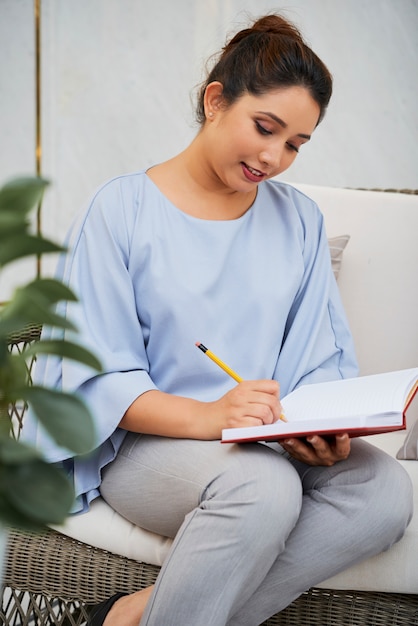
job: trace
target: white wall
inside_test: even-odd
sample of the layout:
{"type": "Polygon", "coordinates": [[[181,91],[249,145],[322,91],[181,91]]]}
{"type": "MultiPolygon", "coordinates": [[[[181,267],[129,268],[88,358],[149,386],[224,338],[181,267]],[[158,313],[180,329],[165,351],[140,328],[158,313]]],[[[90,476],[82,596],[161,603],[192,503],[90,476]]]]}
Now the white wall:
{"type": "MultiPolygon", "coordinates": [[[[205,59],[223,45],[226,36],[247,24],[247,15],[257,16],[272,10],[281,10],[300,27],[309,43],[328,65],[334,76],[335,88],[328,115],[285,178],[290,181],[337,186],[417,188],[418,141],[417,122],[418,0],[289,0],[285,2],[253,0],[42,0],[42,172],[53,182],[43,206],[43,228],[46,233],[61,241],[73,216],[99,184],[113,175],[146,167],[181,150],[196,132],[190,97],[202,76],[205,59]]],[[[34,0],[0,0],[0,47],[2,63],[0,69],[0,182],[19,173],[34,173],[34,0]]],[[[7,296],[9,278],[0,278],[0,301],[7,296]]]]}

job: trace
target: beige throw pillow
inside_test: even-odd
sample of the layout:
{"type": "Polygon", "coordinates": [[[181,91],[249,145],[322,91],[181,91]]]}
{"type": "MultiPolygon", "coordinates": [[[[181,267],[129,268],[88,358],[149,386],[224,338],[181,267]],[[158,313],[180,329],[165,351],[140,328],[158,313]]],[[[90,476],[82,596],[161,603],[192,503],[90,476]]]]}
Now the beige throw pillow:
{"type": "Polygon", "coordinates": [[[329,238],[328,241],[331,258],[332,268],[336,279],[338,279],[338,276],[340,269],[344,250],[350,238],[350,235],[342,235],[337,237],[329,238]]]}
{"type": "Polygon", "coordinates": [[[416,393],[410,405],[407,410],[407,422],[408,430],[403,444],[397,453],[396,458],[402,460],[418,460],[418,393],[416,393]]]}

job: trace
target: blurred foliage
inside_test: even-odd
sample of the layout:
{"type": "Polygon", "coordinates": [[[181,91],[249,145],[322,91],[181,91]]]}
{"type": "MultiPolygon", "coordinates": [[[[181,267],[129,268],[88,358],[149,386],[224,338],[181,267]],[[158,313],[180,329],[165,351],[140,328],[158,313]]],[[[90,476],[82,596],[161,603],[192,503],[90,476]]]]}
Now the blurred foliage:
{"type": "MultiPolygon", "coordinates": [[[[48,278],[38,278],[16,289],[11,300],[0,309],[0,523],[24,529],[39,530],[50,524],[60,524],[65,520],[73,504],[74,496],[72,485],[62,469],[46,461],[40,452],[18,439],[9,410],[10,406],[17,403],[30,406],[49,435],[59,444],[77,455],[89,452],[94,447],[94,431],[92,418],[84,402],[77,396],[41,386],[32,385],[29,374],[31,361],[39,354],[50,354],[74,360],[100,371],[100,364],[93,354],[80,345],[64,340],[39,339],[23,352],[10,352],[8,347],[10,336],[20,332],[26,327],[34,325],[76,330],[71,322],[55,311],[55,305],[61,301],[77,301],[75,294],[61,282],[48,278]]],[[[6,266],[24,257],[65,251],[62,247],[32,232],[30,214],[40,203],[48,182],[38,177],[13,178],[0,189],[0,271],[6,266]]]]}

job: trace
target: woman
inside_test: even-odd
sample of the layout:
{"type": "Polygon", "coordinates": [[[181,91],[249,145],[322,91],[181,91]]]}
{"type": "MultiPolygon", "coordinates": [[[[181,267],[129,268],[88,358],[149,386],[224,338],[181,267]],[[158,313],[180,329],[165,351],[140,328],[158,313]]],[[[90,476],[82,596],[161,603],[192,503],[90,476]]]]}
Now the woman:
{"type": "Polygon", "coordinates": [[[49,360],[40,364],[38,376],[59,388],[79,391],[89,404],[97,420],[98,446],[88,458],[73,458],[37,433],[52,462],[62,462],[74,478],[78,512],[87,511],[90,501],[100,494],[116,511],[139,526],[175,539],[155,585],[128,596],[118,594],[95,609],[90,619],[91,625],[120,626],[255,626],[285,607],[305,590],[357,562],[386,549],[402,536],[411,514],[411,489],[408,477],[399,464],[376,448],[342,434],[330,441],[314,435],[305,440],[289,439],[281,445],[219,445],[222,428],[268,424],[281,418],[280,398],[299,385],[357,375],[357,367],[351,338],[331,268],[322,216],[314,202],[290,186],[268,180],[287,170],[322,119],[331,95],[331,76],[321,60],[307,47],[296,28],[278,15],[268,15],[241,31],[226,45],[203,86],[198,103],[199,131],[189,147],[172,159],[141,172],[113,179],[99,190],[74,230],[60,274],[80,296],[81,304],[68,305],[68,315],[77,324],[83,339],[103,361],[104,373],[99,376],[81,366],[49,360]],[[194,347],[197,340],[206,344],[244,378],[238,385],[194,347]]]}

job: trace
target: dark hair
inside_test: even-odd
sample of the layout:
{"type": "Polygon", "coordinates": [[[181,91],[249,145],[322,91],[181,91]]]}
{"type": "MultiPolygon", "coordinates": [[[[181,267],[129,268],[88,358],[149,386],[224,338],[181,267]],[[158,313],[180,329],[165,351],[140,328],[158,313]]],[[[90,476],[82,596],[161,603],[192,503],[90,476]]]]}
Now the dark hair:
{"type": "Polygon", "coordinates": [[[205,121],[204,96],[207,85],[215,80],[223,84],[223,98],[227,105],[232,105],[242,94],[261,95],[272,89],[294,86],[302,86],[308,89],[311,95],[320,107],[320,116],[318,122],[323,118],[332,93],[332,77],[326,66],[304,41],[298,29],[292,24],[277,14],[271,14],[258,19],[251,27],[240,31],[223,48],[217,61],[200,89],[196,112],[197,121],[201,124],[205,121]]]}

